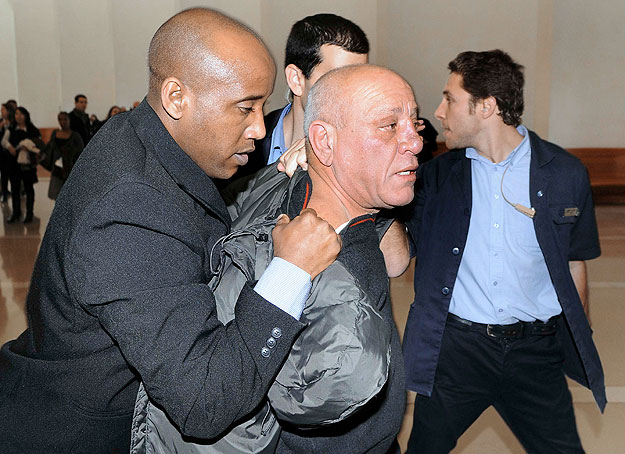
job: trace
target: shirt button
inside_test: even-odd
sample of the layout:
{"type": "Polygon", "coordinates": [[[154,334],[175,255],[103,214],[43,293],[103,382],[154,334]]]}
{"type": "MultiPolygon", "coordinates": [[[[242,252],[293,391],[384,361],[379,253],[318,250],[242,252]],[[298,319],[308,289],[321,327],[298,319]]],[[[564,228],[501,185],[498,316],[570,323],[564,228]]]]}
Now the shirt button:
{"type": "Polygon", "coordinates": [[[277,342],[275,338],[271,337],[267,339],[266,344],[270,349],[275,347],[277,342]]]}
{"type": "Polygon", "coordinates": [[[494,197],[495,199],[499,199],[499,195],[497,194],[495,194],[494,197]]]}
{"type": "Polygon", "coordinates": [[[264,346],[261,350],[261,355],[265,358],[266,358],[270,357],[270,353],[271,355],[269,348],[265,347],[264,346]]]}
{"type": "Polygon", "coordinates": [[[503,309],[499,309],[498,312],[501,312],[499,313],[503,312],[503,309]]]}
{"type": "Polygon", "coordinates": [[[441,291],[442,294],[444,295],[448,295],[450,293],[450,289],[447,287],[443,287],[441,291]]]}
{"type": "Polygon", "coordinates": [[[495,228],[499,228],[500,225],[497,223],[496,223],[492,226],[495,228]]]}
{"type": "Polygon", "coordinates": [[[282,333],[281,329],[277,327],[275,327],[272,329],[272,333],[271,333],[273,338],[277,339],[281,337],[282,333]]]}
{"type": "Polygon", "coordinates": [[[498,282],[497,281],[493,281],[493,286],[497,286],[498,284],[498,282]]]}
{"type": "Polygon", "coordinates": [[[452,254],[455,255],[459,255],[460,251],[461,250],[457,247],[454,247],[452,250],[452,254]]]}
{"type": "Polygon", "coordinates": [[[498,252],[494,252],[493,255],[493,256],[497,257],[498,256],[498,252]]]}

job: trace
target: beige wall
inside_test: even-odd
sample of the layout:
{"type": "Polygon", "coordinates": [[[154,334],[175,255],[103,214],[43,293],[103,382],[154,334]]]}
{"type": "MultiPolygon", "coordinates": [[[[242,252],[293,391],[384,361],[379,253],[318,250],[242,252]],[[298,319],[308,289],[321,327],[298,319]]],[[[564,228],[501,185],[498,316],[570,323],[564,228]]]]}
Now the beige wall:
{"type": "Polygon", "coordinates": [[[469,2],[462,0],[318,0],[314,2],[299,2],[291,0],[6,0],[0,0],[0,58],[0,93],[2,101],[13,96],[30,109],[36,123],[42,126],[54,126],[58,109],[72,109],[74,93],[83,92],[89,97],[89,111],[103,118],[111,104],[130,105],[144,96],[147,82],[146,51],[151,36],[163,21],[177,11],[193,6],[208,6],[224,11],[258,31],[266,42],[277,63],[278,73],[275,90],[267,105],[267,110],[283,106],[286,86],[282,69],[287,35],[293,23],[306,15],[322,12],[333,12],[351,19],[364,29],[372,43],[371,62],[386,65],[398,71],[413,85],[423,114],[433,120],[433,112],[440,101],[440,93],[448,74],[446,64],[462,50],[504,49],[526,67],[526,97],[525,124],[564,146],[590,146],[623,147],[625,142],[625,106],[622,100],[625,89],[625,29],[621,26],[625,16],[625,3],[620,0],[607,0],[593,5],[581,0],[473,0],[469,2]]]}

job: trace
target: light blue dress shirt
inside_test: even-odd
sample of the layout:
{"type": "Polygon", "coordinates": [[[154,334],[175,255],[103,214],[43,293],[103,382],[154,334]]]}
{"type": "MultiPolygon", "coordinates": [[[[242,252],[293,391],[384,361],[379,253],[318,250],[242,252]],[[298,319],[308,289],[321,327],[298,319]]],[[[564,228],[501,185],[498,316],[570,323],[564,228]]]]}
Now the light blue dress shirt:
{"type": "Polygon", "coordinates": [[[284,108],[272,133],[270,151],[267,164],[271,164],[277,161],[282,154],[286,151],[283,124],[284,117],[290,112],[292,104],[288,103],[284,108]]]}
{"type": "Polygon", "coordinates": [[[303,270],[287,261],[278,257],[274,257],[267,268],[258,281],[254,289],[258,294],[271,303],[289,314],[299,320],[312,286],[311,280],[311,276],[303,270]]]}
{"type": "Polygon", "coordinates": [[[520,126],[516,129],[524,138],[505,160],[495,164],[472,148],[465,149],[466,157],[471,160],[472,183],[472,209],[467,240],[450,302],[450,312],[458,316],[478,323],[497,324],[511,324],[520,321],[546,320],[562,312],[541,250],[538,244],[532,219],[518,211],[504,200],[501,190],[502,175],[507,167],[503,184],[503,192],[509,201],[531,207],[529,195],[529,177],[531,150],[527,128],[520,126]]]}

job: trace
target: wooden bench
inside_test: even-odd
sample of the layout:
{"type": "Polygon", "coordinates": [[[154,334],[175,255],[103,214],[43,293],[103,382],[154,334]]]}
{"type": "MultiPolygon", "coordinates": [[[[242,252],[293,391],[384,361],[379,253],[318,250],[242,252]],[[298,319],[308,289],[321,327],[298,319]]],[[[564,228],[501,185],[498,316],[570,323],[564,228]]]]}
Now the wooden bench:
{"type": "Polygon", "coordinates": [[[567,150],[578,157],[588,169],[595,204],[625,204],[625,148],[572,148],[567,150]]]}

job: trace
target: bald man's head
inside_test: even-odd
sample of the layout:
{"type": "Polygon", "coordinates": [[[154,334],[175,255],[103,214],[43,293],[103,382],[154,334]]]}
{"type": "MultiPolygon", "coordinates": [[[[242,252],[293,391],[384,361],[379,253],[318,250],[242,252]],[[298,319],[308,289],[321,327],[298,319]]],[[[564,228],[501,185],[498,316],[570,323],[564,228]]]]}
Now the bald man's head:
{"type": "Polygon", "coordinates": [[[319,174],[326,174],[325,180],[333,182],[337,190],[356,206],[365,211],[404,205],[410,202],[414,195],[415,172],[417,167],[417,154],[422,150],[422,143],[417,132],[417,104],[411,87],[400,75],[386,68],[372,65],[352,65],[332,70],[321,77],[311,89],[305,114],[306,133],[314,156],[309,157],[310,167],[319,174]]]}
{"type": "Polygon", "coordinates": [[[247,163],[247,154],[254,149],[253,140],[264,137],[265,132],[262,113],[263,104],[272,91],[275,77],[275,66],[265,46],[255,33],[245,26],[218,12],[203,7],[182,11],[164,23],[156,32],[150,44],[148,59],[150,78],[148,101],[178,145],[211,177],[228,178],[236,172],[237,166],[247,163]]]}

